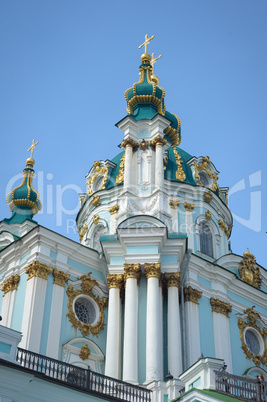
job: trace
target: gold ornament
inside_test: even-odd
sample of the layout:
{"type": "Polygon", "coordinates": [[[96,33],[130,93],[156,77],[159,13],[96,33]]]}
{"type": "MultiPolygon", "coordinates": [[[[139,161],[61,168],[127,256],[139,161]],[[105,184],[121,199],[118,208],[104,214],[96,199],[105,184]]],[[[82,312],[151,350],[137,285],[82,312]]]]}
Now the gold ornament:
{"type": "Polygon", "coordinates": [[[129,137],[124,140],[123,140],[121,144],[121,148],[131,147],[133,150],[134,153],[138,148],[139,144],[131,138],[129,138],[129,137]]]}
{"type": "Polygon", "coordinates": [[[3,282],[1,289],[4,293],[4,295],[3,296],[10,291],[16,290],[18,288],[19,280],[20,282],[20,277],[17,273],[16,275],[13,275],[3,282]]]}
{"type": "Polygon", "coordinates": [[[124,275],[122,274],[107,274],[107,282],[109,289],[114,288],[122,289],[121,288],[123,287],[124,279],[124,275]]]}
{"type": "Polygon", "coordinates": [[[210,221],[209,220],[211,219],[211,215],[209,211],[206,211],[205,214],[206,220],[210,221]]]}
{"type": "Polygon", "coordinates": [[[191,286],[184,288],[184,301],[187,302],[192,302],[196,304],[199,304],[198,300],[202,297],[202,292],[192,288],[191,286]]]}
{"type": "Polygon", "coordinates": [[[116,184],[121,184],[124,180],[124,174],[125,158],[125,152],[120,161],[120,165],[119,165],[120,167],[119,172],[116,178],[116,184]]]}
{"type": "Polygon", "coordinates": [[[96,336],[104,326],[104,310],[107,305],[107,299],[105,298],[101,299],[93,293],[93,286],[99,286],[96,280],[91,279],[91,272],[86,275],[81,276],[80,279],[82,282],[81,286],[82,290],[74,290],[72,286],[69,286],[66,291],[68,298],[68,311],[67,315],[73,327],[79,328],[83,336],[87,336],[90,333],[96,336]],[[93,299],[97,304],[99,308],[100,312],[100,316],[98,322],[93,326],[90,324],[83,323],[77,318],[73,309],[73,301],[77,295],[87,295],[93,299]]]}
{"type": "Polygon", "coordinates": [[[94,215],[93,218],[93,223],[96,225],[98,223],[99,219],[99,215],[94,215]]]}
{"type": "Polygon", "coordinates": [[[97,196],[93,196],[92,203],[94,206],[99,206],[100,204],[100,199],[98,195],[97,196]]]}
{"type": "Polygon", "coordinates": [[[177,166],[176,177],[176,179],[183,182],[186,178],[186,176],[182,167],[182,162],[181,157],[177,151],[176,147],[173,144],[172,146],[175,157],[177,166]]]}
{"type": "Polygon", "coordinates": [[[82,346],[80,351],[79,356],[82,360],[87,360],[89,357],[91,353],[91,351],[87,344],[83,346],[82,346]]]}
{"type": "Polygon", "coordinates": [[[54,280],[54,284],[59,285],[57,286],[65,287],[65,282],[68,281],[70,274],[68,274],[63,271],[59,271],[58,269],[54,268],[53,271],[54,280]]]}
{"type": "Polygon", "coordinates": [[[206,193],[204,195],[204,201],[208,203],[210,203],[213,197],[212,193],[210,192],[206,193]]]}
{"type": "Polygon", "coordinates": [[[180,201],[172,200],[169,199],[169,204],[172,209],[177,209],[180,204],[180,201]]]}
{"type": "Polygon", "coordinates": [[[212,309],[213,312],[221,313],[222,314],[229,318],[229,314],[232,310],[232,306],[230,304],[220,300],[218,298],[214,299],[213,296],[210,300],[210,302],[212,309]]]}
{"type": "Polygon", "coordinates": [[[80,229],[79,234],[79,241],[83,241],[82,240],[88,229],[88,225],[86,224],[80,229]]]}
{"type": "Polygon", "coordinates": [[[174,273],[165,273],[165,278],[167,287],[175,287],[180,288],[180,272],[176,272],[174,273]]]}
{"type": "Polygon", "coordinates": [[[108,210],[110,213],[112,215],[117,213],[119,208],[118,204],[117,204],[109,208],[108,209],[108,210]]]}
{"type": "Polygon", "coordinates": [[[132,278],[137,279],[138,282],[140,280],[141,272],[141,266],[139,263],[133,264],[135,263],[129,264],[125,263],[124,266],[124,273],[125,271],[124,278],[126,282],[128,278],[132,278]]]}
{"type": "Polygon", "coordinates": [[[100,167],[101,163],[101,161],[95,161],[94,164],[93,168],[95,169],[95,172],[92,176],[86,183],[88,186],[87,194],[89,195],[89,196],[93,194],[93,191],[91,187],[93,183],[94,183],[98,176],[103,176],[103,183],[100,189],[97,190],[101,190],[106,188],[105,187],[107,180],[108,170],[108,166],[102,167],[100,167]]]}
{"type": "Polygon", "coordinates": [[[138,47],[138,49],[141,49],[143,46],[145,49],[145,54],[147,54],[147,46],[149,43],[155,36],[153,34],[149,39],[147,34],[146,33],[145,38],[145,42],[138,47]]]}
{"type": "Polygon", "coordinates": [[[144,266],[145,273],[146,277],[146,279],[152,278],[154,277],[160,279],[161,275],[161,264],[159,263],[145,263],[144,266]]]}
{"type": "Polygon", "coordinates": [[[146,151],[148,149],[149,143],[143,139],[142,140],[139,145],[139,147],[142,151],[146,151]]]}
{"type": "Polygon", "coordinates": [[[185,211],[192,212],[195,206],[195,204],[191,204],[186,202],[184,202],[184,208],[187,210],[185,211]]]}
{"type": "Polygon", "coordinates": [[[159,135],[156,137],[151,141],[150,140],[150,145],[152,150],[155,150],[155,148],[157,145],[164,146],[167,142],[167,140],[162,137],[159,135]]]}
{"type": "Polygon", "coordinates": [[[28,274],[28,280],[29,280],[34,277],[38,277],[47,280],[47,275],[51,273],[52,271],[52,267],[46,265],[38,261],[33,261],[30,265],[25,268],[25,273],[28,274]]]}
{"type": "Polygon", "coordinates": [[[255,266],[256,264],[255,256],[251,253],[248,251],[243,253],[243,258],[240,262],[240,266],[239,266],[238,270],[240,277],[241,280],[255,287],[256,288],[260,288],[262,279],[261,279],[260,275],[260,271],[259,267],[255,266]]]}

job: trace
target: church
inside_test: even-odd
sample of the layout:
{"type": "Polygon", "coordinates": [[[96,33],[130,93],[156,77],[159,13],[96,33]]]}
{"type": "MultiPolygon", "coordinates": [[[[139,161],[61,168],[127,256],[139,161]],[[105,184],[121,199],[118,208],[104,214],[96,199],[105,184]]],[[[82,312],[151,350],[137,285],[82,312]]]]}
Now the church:
{"type": "Polygon", "coordinates": [[[248,250],[241,256],[232,252],[229,240],[233,225],[233,218],[227,204],[228,188],[218,186],[218,170],[208,156],[192,156],[181,148],[181,121],[177,115],[166,109],[165,92],[154,72],[155,62],[161,57],[147,51],[153,38],[146,35],[139,70],[139,80],[125,92],[127,114],[116,125],[121,132],[120,152],[109,160],[94,161],[86,178],[87,192],[80,195],[80,208],[76,220],[80,244],[38,224],[38,212],[42,207],[38,192],[34,187],[34,150],[38,142],[33,141],[23,174],[23,182],[6,196],[12,215],[0,221],[0,316],[0,369],[1,375],[0,402],[40,401],[133,401],[161,402],[261,400],[267,388],[257,382],[256,377],[260,376],[267,382],[267,271],[257,263],[254,255],[248,250]]]}

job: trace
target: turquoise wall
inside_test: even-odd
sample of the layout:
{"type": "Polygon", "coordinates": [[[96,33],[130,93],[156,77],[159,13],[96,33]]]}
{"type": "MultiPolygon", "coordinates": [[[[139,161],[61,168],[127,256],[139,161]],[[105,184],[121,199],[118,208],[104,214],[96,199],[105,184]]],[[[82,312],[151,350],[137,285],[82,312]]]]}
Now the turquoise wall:
{"type": "Polygon", "coordinates": [[[201,353],[203,353],[204,357],[215,357],[214,335],[213,330],[212,310],[211,309],[210,300],[203,296],[199,300],[199,313],[200,335],[200,339],[201,353]]]}

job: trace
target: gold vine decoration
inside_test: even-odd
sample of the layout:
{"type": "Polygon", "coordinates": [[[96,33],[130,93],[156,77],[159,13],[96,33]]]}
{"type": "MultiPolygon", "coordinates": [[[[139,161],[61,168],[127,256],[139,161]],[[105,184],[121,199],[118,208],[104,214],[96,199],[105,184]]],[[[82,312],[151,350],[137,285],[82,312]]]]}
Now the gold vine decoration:
{"type": "Polygon", "coordinates": [[[176,161],[177,167],[176,175],[176,179],[183,182],[184,180],[185,182],[186,177],[185,173],[182,167],[182,163],[181,157],[177,151],[176,147],[173,144],[172,146],[173,150],[176,161]]]}

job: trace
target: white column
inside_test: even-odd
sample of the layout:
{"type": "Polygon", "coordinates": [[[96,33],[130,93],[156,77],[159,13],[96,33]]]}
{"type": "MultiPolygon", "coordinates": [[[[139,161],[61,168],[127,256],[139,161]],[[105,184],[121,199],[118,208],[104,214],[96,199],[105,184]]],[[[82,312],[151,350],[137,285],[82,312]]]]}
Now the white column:
{"type": "Polygon", "coordinates": [[[137,362],[138,348],[137,338],[138,330],[138,280],[140,276],[140,264],[124,264],[125,276],[126,283],[125,290],[125,302],[124,325],[124,338],[123,361],[123,380],[134,384],[138,384],[138,360],[137,362]]]}
{"type": "Polygon", "coordinates": [[[69,278],[70,275],[56,269],[53,270],[54,281],[52,299],[49,327],[47,343],[47,348],[46,352],[47,356],[55,359],[59,359],[59,348],[62,319],[63,304],[65,288],[65,283],[69,278]]]}
{"type": "Polygon", "coordinates": [[[131,187],[132,183],[132,163],[133,149],[133,145],[134,141],[132,139],[128,138],[127,139],[123,141],[121,145],[124,147],[125,147],[125,157],[124,176],[124,189],[128,189],[131,187]]]}
{"type": "Polygon", "coordinates": [[[230,305],[218,299],[211,298],[210,301],[212,308],[213,314],[212,312],[213,322],[214,339],[215,347],[215,357],[218,358],[223,359],[227,365],[227,371],[232,373],[232,365],[231,344],[230,339],[229,318],[228,313],[233,310],[230,305]]]}
{"type": "Polygon", "coordinates": [[[109,301],[108,314],[107,333],[106,356],[105,371],[105,375],[118,379],[122,378],[121,377],[121,310],[120,289],[123,284],[123,274],[108,274],[107,278],[109,289],[109,301]]]}
{"type": "MultiPolygon", "coordinates": [[[[163,345],[163,302],[163,298],[162,279],[162,273],[159,282],[159,310],[160,330],[160,345],[164,346],[163,345]]],[[[164,379],[164,354],[163,347],[162,347],[159,352],[160,356],[160,377],[163,381],[164,379]]]]}
{"type": "Polygon", "coordinates": [[[146,334],[146,382],[161,380],[160,376],[162,371],[160,366],[161,362],[161,356],[160,351],[163,345],[160,343],[161,337],[161,325],[159,311],[160,311],[159,298],[159,279],[161,274],[160,267],[160,263],[150,263],[152,264],[145,263],[145,272],[147,280],[147,311],[146,334]]]}
{"type": "Polygon", "coordinates": [[[169,199],[170,211],[172,219],[172,231],[178,233],[179,231],[178,213],[178,208],[180,204],[180,201],[174,200],[169,199]]]}
{"type": "Polygon", "coordinates": [[[179,291],[178,291],[180,283],[180,273],[169,273],[164,275],[167,281],[168,293],[168,370],[171,375],[176,379],[182,373],[183,369],[182,365],[181,332],[180,320],[179,301],[179,291]]]}
{"type": "Polygon", "coordinates": [[[23,336],[20,345],[23,348],[34,352],[39,353],[42,329],[45,300],[47,281],[47,274],[51,273],[52,269],[44,264],[35,261],[27,267],[24,272],[28,274],[28,279],[26,289],[21,331],[23,336]]]}
{"type": "Polygon", "coordinates": [[[192,212],[195,206],[196,205],[185,202],[184,205],[186,212],[186,231],[188,239],[188,248],[195,250],[194,245],[194,234],[193,215],[192,217],[193,212],[192,212]]]}
{"type": "Polygon", "coordinates": [[[161,141],[156,143],[156,147],[155,154],[156,152],[155,161],[156,159],[155,168],[155,186],[161,188],[163,187],[164,183],[164,175],[163,156],[163,149],[161,141]]]}
{"type": "Polygon", "coordinates": [[[14,275],[13,275],[3,282],[1,288],[4,292],[3,300],[2,305],[1,312],[2,320],[1,325],[11,328],[12,319],[14,306],[16,291],[20,278],[18,274],[14,275]]]}
{"type": "Polygon", "coordinates": [[[187,368],[197,361],[201,355],[200,336],[199,323],[198,300],[201,297],[202,293],[195,289],[190,286],[184,289],[185,303],[185,310],[186,332],[186,344],[187,364],[187,368]]]}

